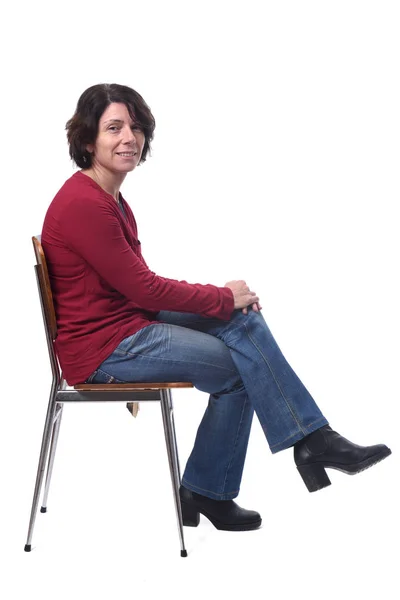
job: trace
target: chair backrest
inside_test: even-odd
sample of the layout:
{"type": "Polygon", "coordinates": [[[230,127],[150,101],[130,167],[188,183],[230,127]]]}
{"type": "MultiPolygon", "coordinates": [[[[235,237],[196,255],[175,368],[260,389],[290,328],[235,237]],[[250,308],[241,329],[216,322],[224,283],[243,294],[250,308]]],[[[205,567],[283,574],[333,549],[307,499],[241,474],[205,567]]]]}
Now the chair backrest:
{"type": "Polygon", "coordinates": [[[41,244],[41,236],[37,235],[32,237],[33,244],[37,262],[36,269],[41,300],[45,324],[48,334],[53,342],[57,336],[57,331],[56,318],[50,282],[46,260],[42,245],[41,244]]]}

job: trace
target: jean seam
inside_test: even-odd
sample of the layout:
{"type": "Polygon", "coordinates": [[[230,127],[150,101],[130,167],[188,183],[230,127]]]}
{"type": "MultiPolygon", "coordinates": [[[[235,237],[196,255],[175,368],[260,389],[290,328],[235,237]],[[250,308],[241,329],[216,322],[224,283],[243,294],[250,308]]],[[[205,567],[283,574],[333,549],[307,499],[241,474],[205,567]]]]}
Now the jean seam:
{"type": "Polygon", "coordinates": [[[246,406],[247,398],[246,396],[246,400],[243,404],[241,416],[237,431],[236,437],[234,443],[230,460],[227,466],[223,484],[223,490],[225,494],[225,490],[226,482],[228,477],[228,473],[231,467],[235,454],[239,437],[240,430],[243,422],[244,412],[246,406]]]}
{"type": "Polygon", "coordinates": [[[173,364],[198,365],[198,364],[215,368],[216,367],[221,370],[230,373],[236,373],[236,371],[219,366],[214,363],[210,363],[202,361],[197,361],[179,360],[168,358],[164,358],[160,356],[153,356],[145,354],[139,353],[134,353],[126,352],[119,350],[120,351],[115,350],[114,355],[118,353],[124,356],[134,356],[139,358],[148,359],[166,362],[170,362],[173,364]]]}
{"type": "Polygon", "coordinates": [[[125,381],[115,377],[106,371],[100,368],[99,367],[96,371],[96,375],[99,373],[101,373],[107,377],[108,377],[108,381],[105,383],[107,384],[115,382],[118,383],[125,383],[125,381]]]}
{"type": "Polygon", "coordinates": [[[258,346],[252,337],[249,331],[246,322],[244,325],[247,334],[251,342],[263,358],[269,369],[275,383],[291,414],[299,429],[302,433],[306,433],[299,420],[296,414],[290,405],[289,401],[286,397],[277,380],[276,379],[274,372],[267,358],[262,351],[258,346]]]}

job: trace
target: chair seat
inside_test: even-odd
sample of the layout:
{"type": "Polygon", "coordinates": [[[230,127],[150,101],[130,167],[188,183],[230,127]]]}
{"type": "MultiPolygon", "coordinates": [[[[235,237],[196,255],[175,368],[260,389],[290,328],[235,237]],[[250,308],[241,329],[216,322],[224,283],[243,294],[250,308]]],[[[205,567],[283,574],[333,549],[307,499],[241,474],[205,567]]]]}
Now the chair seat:
{"type": "Polygon", "coordinates": [[[87,391],[115,391],[122,390],[120,391],[141,390],[152,390],[176,388],[192,388],[193,384],[189,382],[156,382],[148,383],[143,383],[103,384],[97,384],[93,383],[85,384],[78,384],[72,387],[76,390],[87,391]]]}

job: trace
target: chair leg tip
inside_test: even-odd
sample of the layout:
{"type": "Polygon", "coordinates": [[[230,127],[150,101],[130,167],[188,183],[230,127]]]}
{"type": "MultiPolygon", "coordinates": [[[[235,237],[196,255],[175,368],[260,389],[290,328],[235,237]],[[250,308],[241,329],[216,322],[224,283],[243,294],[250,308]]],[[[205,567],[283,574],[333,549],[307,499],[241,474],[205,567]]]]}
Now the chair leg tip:
{"type": "Polygon", "coordinates": [[[181,557],[187,557],[187,551],[185,550],[181,550],[181,557]]]}
{"type": "Polygon", "coordinates": [[[26,552],[30,552],[31,550],[31,544],[26,544],[24,548],[25,553],[26,552]]]}
{"type": "Polygon", "coordinates": [[[42,513],[46,513],[47,511],[47,507],[41,507],[40,512],[42,513]]]}

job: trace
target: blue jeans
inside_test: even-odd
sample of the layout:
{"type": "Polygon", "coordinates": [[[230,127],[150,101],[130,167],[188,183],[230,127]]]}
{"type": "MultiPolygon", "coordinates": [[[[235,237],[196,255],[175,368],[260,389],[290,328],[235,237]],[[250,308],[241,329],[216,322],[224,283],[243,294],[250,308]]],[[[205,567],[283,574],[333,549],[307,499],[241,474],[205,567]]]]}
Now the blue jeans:
{"type": "Polygon", "coordinates": [[[285,359],[260,312],[249,310],[247,316],[237,309],[229,322],[192,314],[161,311],[157,318],[161,323],[150,325],[123,340],[116,349],[94,372],[87,381],[96,383],[162,381],[189,381],[198,389],[210,394],[208,405],[197,432],[195,443],[182,478],[183,485],[190,490],[217,500],[229,500],[238,496],[254,411],[258,417],[272,453],[286,449],[305,436],[328,423],[310,394],[285,359]]]}

